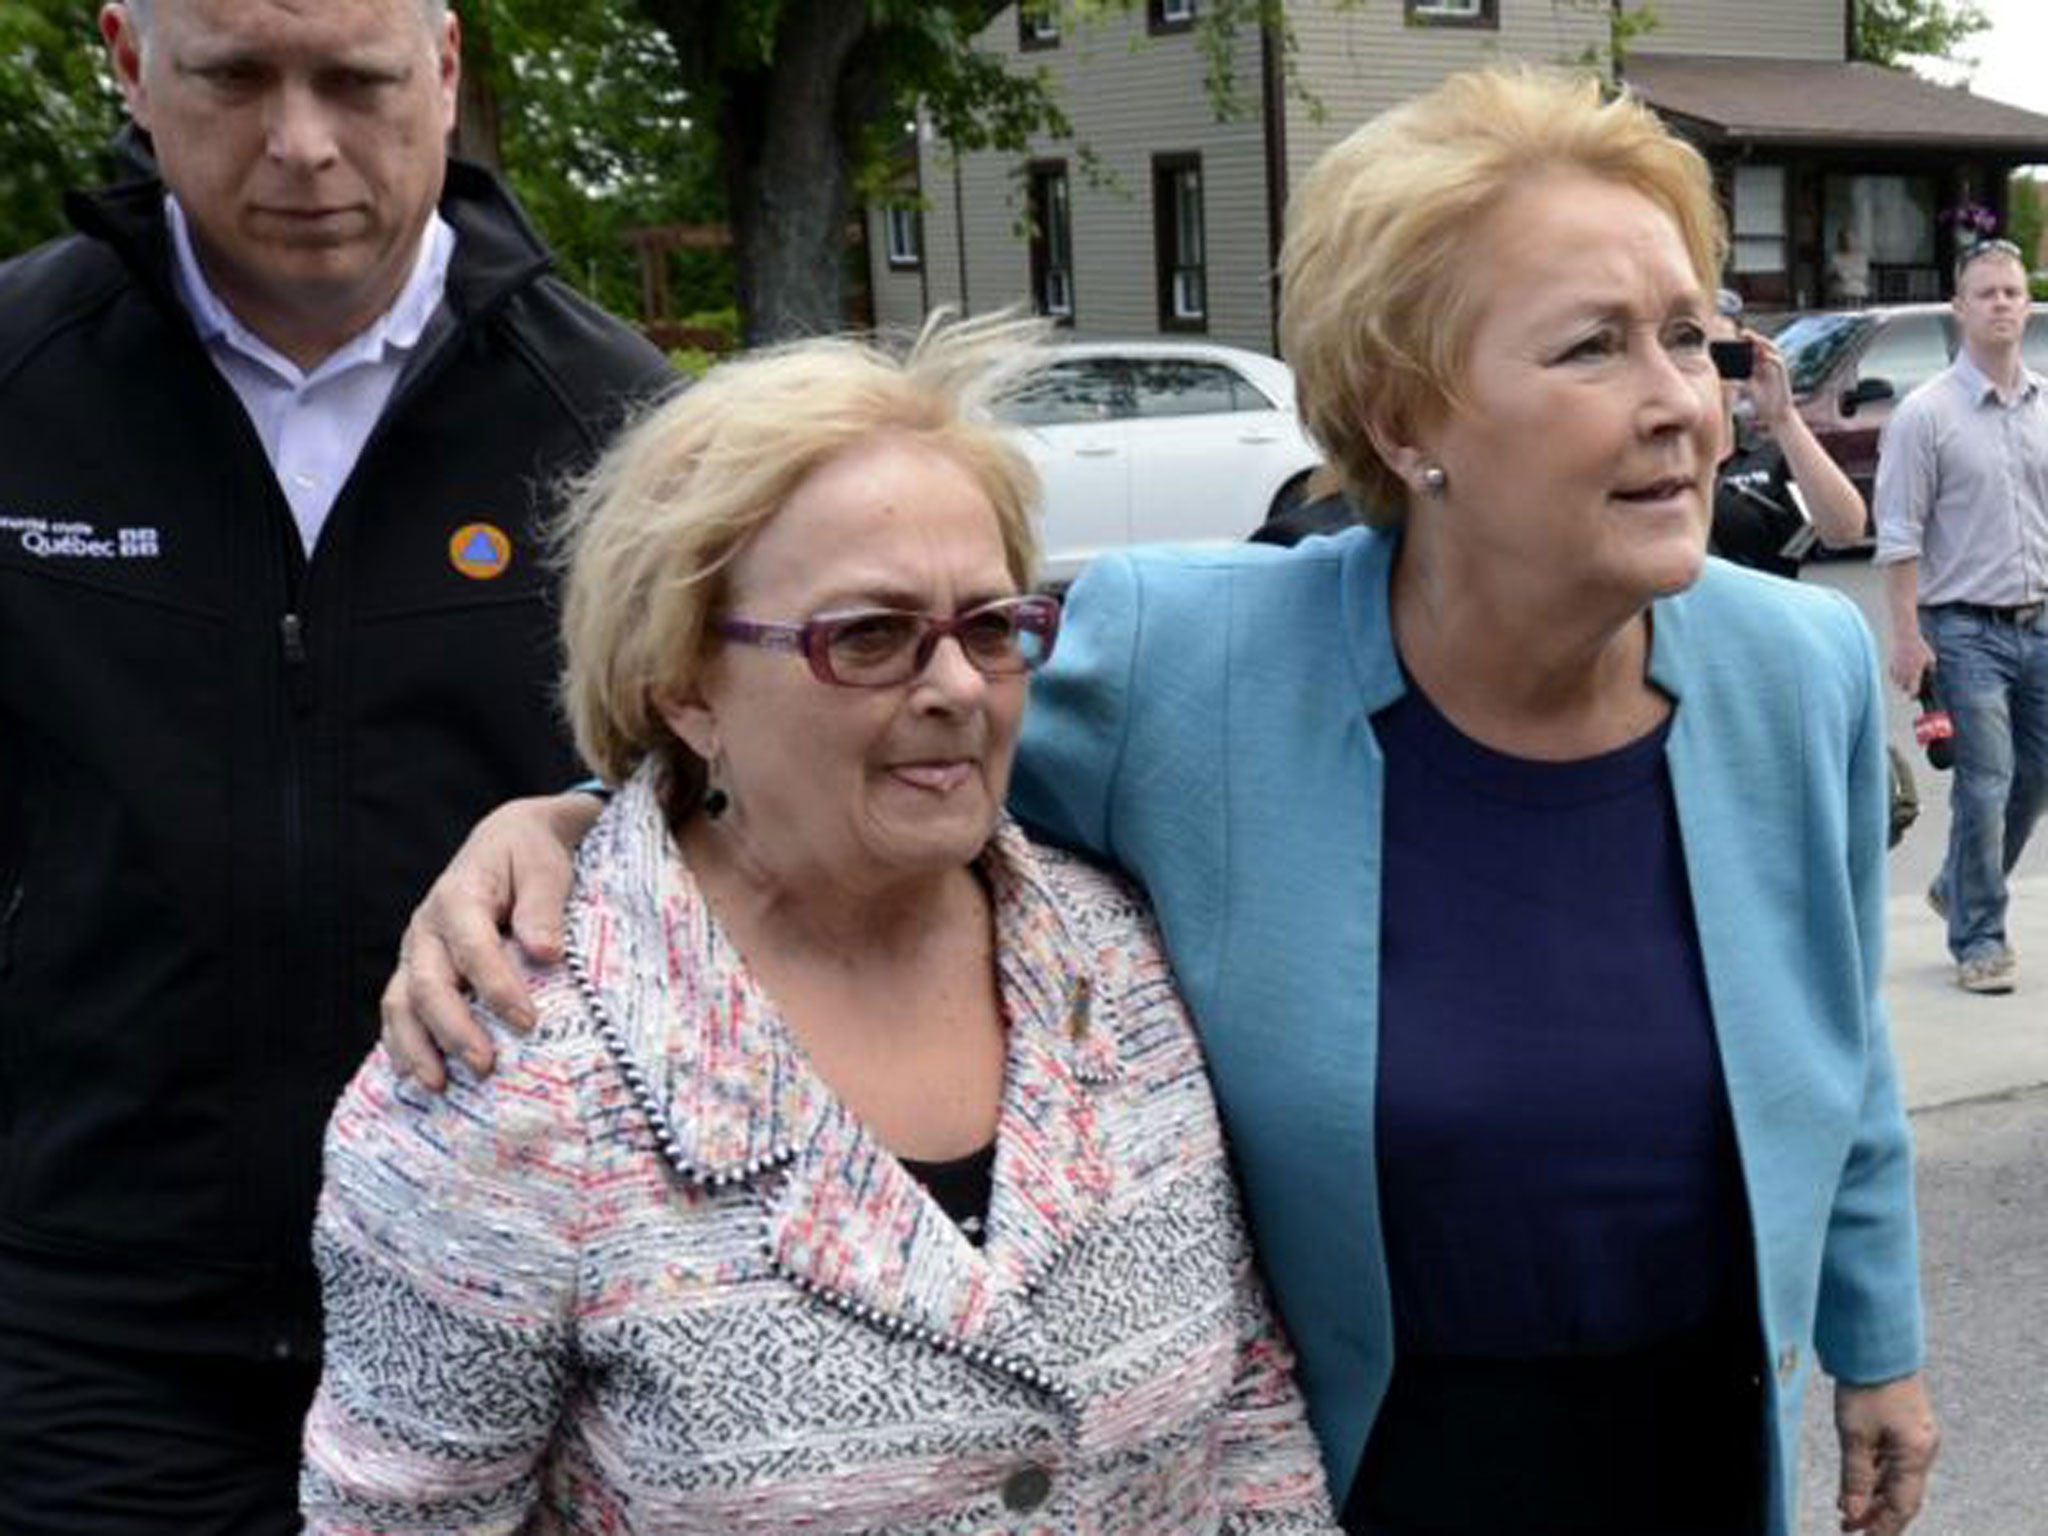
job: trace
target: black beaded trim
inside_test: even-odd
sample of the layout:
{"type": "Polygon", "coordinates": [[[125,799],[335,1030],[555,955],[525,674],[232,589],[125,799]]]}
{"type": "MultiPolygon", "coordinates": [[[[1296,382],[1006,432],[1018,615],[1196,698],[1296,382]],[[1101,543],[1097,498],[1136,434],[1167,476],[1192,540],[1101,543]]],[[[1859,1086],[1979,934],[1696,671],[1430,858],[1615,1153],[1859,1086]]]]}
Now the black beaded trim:
{"type": "Polygon", "coordinates": [[[891,1337],[919,1343],[944,1354],[957,1356],[970,1365],[1004,1374],[1057,1400],[1070,1415],[1079,1416],[1079,1397],[1072,1387],[1058,1382],[1030,1362],[1004,1352],[973,1345],[880,1310],[792,1272],[771,1258],[778,1273],[793,1286],[837,1309],[844,1314],[891,1337]]]}
{"type": "Polygon", "coordinates": [[[720,1190],[752,1179],[771,1169],[787,1166],[798,1156],[794,1146],[782,1146],[739,1165],[717,1169],[703,1169],[683,1159],[673,1125],[627,1045],[623,1033],[609,1015],[573,942],[565,942],[565,966],[593,1019],[599,1035],[650,1128],[663,1156],[683,1177],[694,1183],[720,1190]]]}

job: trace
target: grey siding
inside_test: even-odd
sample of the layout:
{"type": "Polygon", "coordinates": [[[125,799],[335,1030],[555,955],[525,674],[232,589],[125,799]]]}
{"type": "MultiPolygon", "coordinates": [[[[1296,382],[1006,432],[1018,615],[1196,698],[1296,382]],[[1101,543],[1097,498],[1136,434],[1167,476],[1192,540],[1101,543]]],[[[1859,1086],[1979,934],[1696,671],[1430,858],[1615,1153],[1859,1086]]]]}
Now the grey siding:
{"type": "MultiPolygon", "coordinates": [[[[866,247],[870,255],[870,281],[875,323],[878,329],[914,329],[921,321],[924,311],[924,274],[917,270],[891,268],[887,259],[887,232],[885,215],[879,208],[866,209],[866,247]]],[[[931,259],[929,248],[934,228],[932,216],[928,211],[925,220],[926,263],[931,259]]]]}
{"type": "Polygon", "coordinates": [[[1071,193],[1076,336],[1155,335],[1159,326],[1153,255],[1152,156],[1195,153],[1202,157],[1209,339],[1270,351],[1269,244],[1257,33],[1240,36],[1234,72],[1245,116],[1218,124],[1203,82],[1204,64],[1194,35],[1147,36],[1142,4],[1133,15],[1120,13],[1076,30],[1071,23],[1058,48],[1019,55],[1015,12],[1006,10],[983,34],[979,44],[1024,71],[1043,67],[1051,76],[1076,134],[1073,142],[1035,144],[1026,155],[970,154],[955,169],[943,143],[927,146],[921,168],[926,200],[927,289],[934,304],[963,302],[975,312],[1030,300],[1025,164],[1032,158],[1065,160],[1071,193]],[[1100,162],[1094,180],[1075,146],[1087,145],[1100,162]],[[964,280],[954,241],[966,244],[964,280]]]}
{"type": "Polygon", "coordinates": [[[1325,109],[1319,122],[1308,102],[1291,92],[1286,115],[1288,186],[1296,186],[1320,154],[1376,114],[1430,88],[1457,71],[1510,60],[1565,66],[1603,57],[1609,35],[1606,6],[1578,0],[1499,0],[1499,29],[1457,28],[1408,24],[1402,0],[1370,0],[1343,8],[1324,0],[1289,7],[1297,46],[1296,67],[1301,84],[1325,109]]]}
{"type": "MultiPolygon", "coordinates": [[[[1023,70],[1043,69],[1053,78],[1075,129],[1075,143],[1035,145],[1028,156],[968,155],[956,165],[943,143],[925,142],[920,177],[927,204],[924,283],[873,260],[877,318],[905,324],[921,296],[979,311],[1030,300],[1024,164],[1031,157],[1067,162],[1073,213],[1075,333],[1100,336],[1153,334],[1157,328],[1150,162],[1156,153],[1199,153],[1204,171],[1210,338],[1265,349],[1271,348],[1270,245],[1259,40],[1254,30],[1240,35],[1235,66],[1243,117],[1218,124],[1203,83],[1204,60],[1191,34],[1147,37],[1142,4],[1066,34],[1057,48],[1019,55],[1015,9],[1003,11],[979,42],[1023,70]],[[1076,144],[1099,156],[1101,180],[1092,180],[1076,144]]],[[[1463,69],[1506,60],[1605,68],[1609,12],[1606,0],[1499,0],[1497,30],[1409,24],[1402,0],[1296,0],[1288,9],[1297,46],[1284,114],[1285,192],[1298,184],[1320,153],[1370,117],[1463,69]]],[[[1825,59],[1842,57],[1842,0],[1655,0],[1660,24],[1637,41],[1645,52],[1825,59]]]]}
{"type": "Polygon", "coordinates": [[[1636,47],[1648,53],[1838,61],[1844,59],[1844,0],[1654,0],[1659,24],[1636,39],[1636,47]]]}

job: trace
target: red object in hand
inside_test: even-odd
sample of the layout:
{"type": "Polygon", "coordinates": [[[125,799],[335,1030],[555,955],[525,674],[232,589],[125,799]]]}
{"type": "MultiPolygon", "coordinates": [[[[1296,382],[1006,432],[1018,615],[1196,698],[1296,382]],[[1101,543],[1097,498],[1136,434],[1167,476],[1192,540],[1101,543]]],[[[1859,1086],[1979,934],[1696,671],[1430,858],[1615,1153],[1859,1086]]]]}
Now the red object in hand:
{"type": "Polygon", "coordinates": [[[1915,740],[1925,751],[1930,765],[1937,770],[1948,770],[1953,764],[1953,723],[1948,712],[1940,707],[1935,697],[1931,669],[1922,672],[1918,696],[1921,711],[1914,723],[1915,740]]]}

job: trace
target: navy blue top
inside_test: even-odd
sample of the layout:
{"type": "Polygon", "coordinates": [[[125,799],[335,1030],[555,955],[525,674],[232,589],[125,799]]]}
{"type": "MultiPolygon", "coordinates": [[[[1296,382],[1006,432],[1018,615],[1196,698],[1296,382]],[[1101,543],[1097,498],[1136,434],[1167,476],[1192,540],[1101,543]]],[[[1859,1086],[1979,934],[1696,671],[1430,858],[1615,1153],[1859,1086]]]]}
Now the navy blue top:
{"type": "Polygon", "coordinates": [[[1668,725],[1617,751],[1565,764],[1514,759],[1466,738],[1413,688],[1373,721],[1386,758],[1378,1134],[1381,1199],[1398,1354],[1523,1359],[1632,1350],[1753,1304],[1749,1242],[1737,1155],[1705,986],[1664,747],[1668,725]]]}

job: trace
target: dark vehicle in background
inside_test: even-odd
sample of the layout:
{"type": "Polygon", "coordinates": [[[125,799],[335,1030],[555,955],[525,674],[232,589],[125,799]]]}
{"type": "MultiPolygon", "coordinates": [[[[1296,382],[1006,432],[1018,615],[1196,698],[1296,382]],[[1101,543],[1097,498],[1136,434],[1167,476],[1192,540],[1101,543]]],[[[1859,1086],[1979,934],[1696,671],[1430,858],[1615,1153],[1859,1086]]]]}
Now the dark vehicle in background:
{"type": "MultiPolygon", "coordinates": [[[[1948,304],[1922,303],[1796,314],[1773,331],[1782,352],[1799,410],[1813,432],[1869,502],[1874,484],[1880,432],[1900,399],[1950,365],[1960,341],[1956,317],[1948,304]]],[[[2028,367],[2048,374],[2048,306],[2034,305],[2024,332],[2023,353],[2028,367]]]]}

